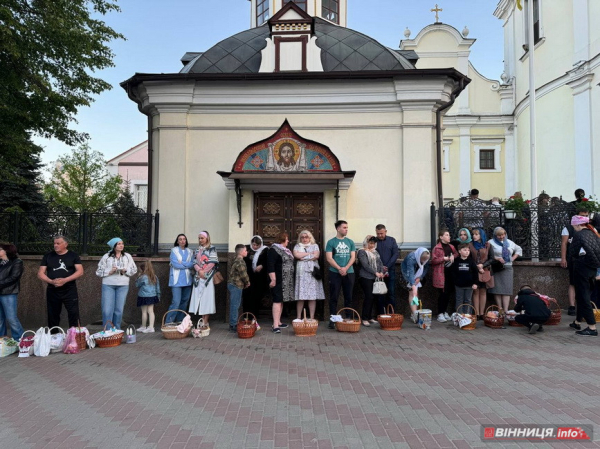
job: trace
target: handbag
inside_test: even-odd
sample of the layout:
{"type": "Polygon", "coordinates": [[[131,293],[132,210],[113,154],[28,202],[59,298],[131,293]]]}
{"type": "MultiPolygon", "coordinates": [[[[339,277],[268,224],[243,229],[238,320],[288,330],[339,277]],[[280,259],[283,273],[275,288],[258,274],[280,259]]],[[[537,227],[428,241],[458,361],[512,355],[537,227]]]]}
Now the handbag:
{"type": "Polygon", "coordinates": [[[493,260],[490,266],[491,266],[493,272],[496,273],[501,271],[504,270],[504,264],[496,260],[493,260]]]}
{"type": "Polygon", "coordinates": [[[384,281],[380,280],[376,280],[373,285],[373,294],[381,295],[386,294],[387,294],[388,290],[386,285],[384,281]]]}
{"type": "Polygon", "coordinates": [[[479,282],[484,283],[486,283],[490,281],[492,277],[491,272],[490,270],[486,270],[484,269],[483,273],[479,273],[478,275],[479,279],[479,282]]]}
{"type": "Polygon", "coordinates": [[[216,271],[212,278],[213,280],[214,285],[217,285],[223,282],[224,280],[224,278],[222,274],[218,271],[216,271]]]}
{"type": "Polygon", "coordinates": [[[311,276],[312,275],[314,279],[318,280],[318,281],[322,279],[322,275],[319,267],[317,266],[315,266],[311,272],[311,276]]]}

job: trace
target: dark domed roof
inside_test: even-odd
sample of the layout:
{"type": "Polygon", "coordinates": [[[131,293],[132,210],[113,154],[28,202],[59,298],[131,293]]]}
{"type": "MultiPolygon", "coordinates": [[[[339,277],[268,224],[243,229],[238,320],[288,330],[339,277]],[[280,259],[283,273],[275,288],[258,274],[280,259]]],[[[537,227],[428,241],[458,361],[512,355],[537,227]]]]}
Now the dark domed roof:
{"type": "MultiPolygon", "coordinates": [[[[315,26],[316,44],[321,50],[321,61],[325,72],[342,71],[366,71],[415,69],[414,65],[406,58],[397,52],[384,46],[372,38],[353,30],[335,25],[319,18],[314,18],[315,26]]],[[[181,73],[258,73],[260,68],[262,56],[261,51],[268,45],[266,40],[270,35],[269,25],[265,25],[247,30],[225,39],[206,51],[193,58],[181,71],[181,73]]]]}
{"type": "Polygon", "coordinates": [[[316,45],[323,50],[320,57],[325,71],[358,71],[415,69],[415,67],[406,58],[394,51],[384,46],[374,39],[354,30],[334,25],[322,19],[315,18],[315,34],[317,38],[316,45]]]}
{"type": "Polygon", "coordinates": [[[207,51],[199,55],[187,64],[181,71],[181,73],[258,73],[261,62],[261,50],[265,48],[267,44],[266,40],[270,35],[268,24],[263,26],[247,30],[225,39],[214,46],[207,51]]]}

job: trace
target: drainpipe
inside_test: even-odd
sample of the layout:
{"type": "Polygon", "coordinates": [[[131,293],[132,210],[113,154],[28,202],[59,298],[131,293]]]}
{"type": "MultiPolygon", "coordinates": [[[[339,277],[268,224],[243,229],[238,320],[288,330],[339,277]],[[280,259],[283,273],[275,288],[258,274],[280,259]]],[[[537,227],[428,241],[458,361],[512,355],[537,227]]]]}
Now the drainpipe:
{"type": "Polygon", "coordinates": [[[464,78],[461,78],[457,87],[451,92],[450,97],[451,97],[450,101],[443,104],[436,112],[436,145],[437,167],[437,180],[438,202],[438,216],[441,224],[443,217],[443,199],[442,176],[442,112],[450,108],[454,103],[457,96],[465,87],[465,82],[464,78]]]}
{"type": "Polygon", "coordinates": [[[153,161],[152,126],[152,118],[151,114],[147,114],[148,122],[148,131],[147,129],[148,136],[148,176],[147,199],[147,213],[152,213],[152,195],[153,173],[153,161]]]}

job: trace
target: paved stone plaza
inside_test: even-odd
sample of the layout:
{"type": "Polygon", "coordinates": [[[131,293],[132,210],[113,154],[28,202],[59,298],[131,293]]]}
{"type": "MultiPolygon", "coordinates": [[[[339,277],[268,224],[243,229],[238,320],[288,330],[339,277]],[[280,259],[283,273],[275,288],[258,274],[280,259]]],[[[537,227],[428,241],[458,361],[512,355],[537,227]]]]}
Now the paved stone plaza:
{"type": "MultiPolygon", "coordinates": [[[[214,324],[210,336],[204,339],[164,340],[161,333],[138,335],[138,343],[111,348],[87,350],[77,355],[52,354],[46,358],[18,358],[14,355],[0,360],[1,448],[364,448],[451,448],[484,447],[480,437],[480,424],[600,424],[600,339],[574,336],[564,315],[560,326],[548,326],[543,334],[528,335],[524,328],[488,329],[480,323],[475,331],[461,331],[450,325],[434,322],[432,331],[424,331],[407,322],[401,331],[384,332],[375,327],[363,328],[356,334],[333,332],[322,322],[317,337],[296,338],[291,327],[274,336],[265,325],[253,339],[243,340],[227,332],[227,324],[214,324]]],[[[599,447],[595,442],[577,443],[552,443],[552,447],[599,447]]],[[[545,447],[541,443],[514,442],[503,447],[545,447]]]]}

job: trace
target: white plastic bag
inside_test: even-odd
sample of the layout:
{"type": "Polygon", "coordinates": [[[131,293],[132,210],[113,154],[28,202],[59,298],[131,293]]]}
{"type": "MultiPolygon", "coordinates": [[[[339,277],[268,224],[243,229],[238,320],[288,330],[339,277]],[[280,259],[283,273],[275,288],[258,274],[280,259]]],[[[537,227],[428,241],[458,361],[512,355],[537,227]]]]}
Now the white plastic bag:
{"type": "Polygon", "coordinates": [[[48,331],[51,333],[53,329],[57,329],[61,332],[55,334],[51,334],[50,343],[50,353],[54,353],[63,352],[65,344],[66,339],[66,335],[63,329],[57,326],[55,326],[48,331]]]}
{"type": "Polygon", "coordinates": [[[51,335],[48,327],[41,327],[36,331],[34,339],[34,356],[45,357],[49,355],[51,347],[51,335]]]}

